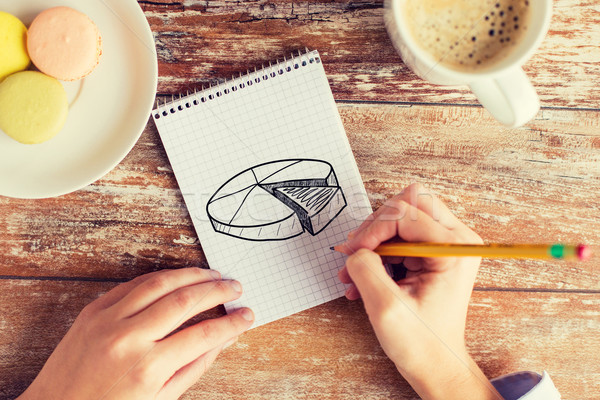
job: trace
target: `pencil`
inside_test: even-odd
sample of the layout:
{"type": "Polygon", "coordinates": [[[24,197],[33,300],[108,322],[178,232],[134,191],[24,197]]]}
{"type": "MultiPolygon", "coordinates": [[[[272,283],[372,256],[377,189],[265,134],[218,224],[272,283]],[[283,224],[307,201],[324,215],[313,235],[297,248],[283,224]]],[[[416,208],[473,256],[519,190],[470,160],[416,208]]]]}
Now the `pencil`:
{"type": "MultiPolygon", "coordinates": [[[[401,243],[385,243],[378,246],[374,252],[382,256],[419,257],[473,257],[496,258],[527,259],[571,259],[586,260],[591,257],[591,249],[585,245],[547,244],[485,244],[481,245],[473,244],[416,243],[401,243]]],[[[340,245],[330,248],[336,251],[343,250],[340,245]]]]}

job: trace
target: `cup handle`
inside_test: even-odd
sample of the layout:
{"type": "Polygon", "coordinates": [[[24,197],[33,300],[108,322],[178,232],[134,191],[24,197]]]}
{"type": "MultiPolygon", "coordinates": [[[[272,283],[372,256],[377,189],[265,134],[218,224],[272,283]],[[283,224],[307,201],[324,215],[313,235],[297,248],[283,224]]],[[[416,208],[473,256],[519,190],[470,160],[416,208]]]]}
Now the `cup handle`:
{"type": "Polygon", "coordinates": [[[521,68],[515,68],[495,79],[484,80],[472,82],[469,86],[480,102],[497,120],[508,127],[513,128],[518,127],[526,123],[535,117],[540,108],[539,99],[534,88],[525,73],[521,68]]]}

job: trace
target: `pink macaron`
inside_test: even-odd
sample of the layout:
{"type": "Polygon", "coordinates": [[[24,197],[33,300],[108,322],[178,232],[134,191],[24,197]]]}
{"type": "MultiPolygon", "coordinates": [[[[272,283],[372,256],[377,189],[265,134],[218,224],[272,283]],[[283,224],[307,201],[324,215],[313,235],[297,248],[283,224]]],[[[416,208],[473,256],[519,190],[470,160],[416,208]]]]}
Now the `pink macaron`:
{"type": "Polygon", "coordinates": [[[72,81],[81,79],[90,74],[97,67],[102,51],[102,43],[99,31],[95,24],[87,15],[68,7],[61,6],[48,9],[40,13],[33,21],[28,31],[27,44],[29,55],[34,65],[43,73],[63,81],[72,81]]]}

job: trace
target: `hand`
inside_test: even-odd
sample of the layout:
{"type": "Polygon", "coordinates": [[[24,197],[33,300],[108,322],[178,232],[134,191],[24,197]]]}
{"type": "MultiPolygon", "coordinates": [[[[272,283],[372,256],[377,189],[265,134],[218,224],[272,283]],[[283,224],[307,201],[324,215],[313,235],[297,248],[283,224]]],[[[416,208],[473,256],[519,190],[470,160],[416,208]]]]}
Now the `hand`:
{"type": "Polygon", "coordinates": [[[362,297],[367,314],[382,348],[403,376],[424,399],[502,399],[467,353],[464,335],[468,303],[481,259],[476,257],[454,258],[404,258],[403,263],[408,270],[405,278],[395,282],[387,274],[380,256],[372,251],[382,242],[395,239],[410,242],[466,243],[477,244],[482,243],[481,238],[452,214],[439,199],[420,185],[411,185],[400,195],[389,200],[367,219],[339,248],[349,255],[345,267],[339,273],[340,281],[351,285],[345,294],[351,301],[362,297]]]}
{"type": "Polygon", "coordinates": [[[223,281],[217,271],[194,268],[161,271],[144,275],[116,287],[84,308],[31,385],[19,399],[107,399],[176,399],[188,389],[210,366],[223,348],[234,341],[253,324],[254,316],[250,309],[241,309],[229,315],[195,324],[169,336],[178,327],[193,316],[218,305],[239,298],[242,290],[238,281],[223,281]]]}

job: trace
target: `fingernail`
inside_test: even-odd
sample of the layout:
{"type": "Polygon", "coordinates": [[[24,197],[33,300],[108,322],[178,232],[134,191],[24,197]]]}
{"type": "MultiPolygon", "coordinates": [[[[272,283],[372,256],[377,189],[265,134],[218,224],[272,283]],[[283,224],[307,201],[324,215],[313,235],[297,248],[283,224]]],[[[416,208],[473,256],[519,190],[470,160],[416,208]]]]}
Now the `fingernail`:
{"type": "Polygon", "coordinates": [[[356,235],[356,230],[352,230],[354,231],[350,231],[347,236],[348,240],[349,240],[353,239],[356,235]]]}
{"type": "Polygon", "coordinates": [[[212,279],[217,280],[221,279],[221,275],[218,271],[214,270],[209,270],[209,273],[212,279]]]}
{"type": "Polygon", "coordinates": [[[352,301],[357,299],[357,292],[354,285],[351,286],[351,287],[346,290],[345,295],[347,299],[352,301]]]}
{"type": "Polygon", "coordinates": [[[223,350],[229,347],[235,343],[237,342],[238,338],[236,337],[227,342],[222,346],[222,350],[223,350]]]}
{"type": "Polygon", "coordinates": [[[229,283],[234,291],[241,293],[242,291],[242,287],[240,283],[237,281],[233,280],[229,282],[229,283]]]}
{"type": "Polygon", "coordinates": [[[249,308],[245,308],[241,310],[241,315],[245,320],[249,321],[253,321],[254,319],[254,313],[249,308]]]}

